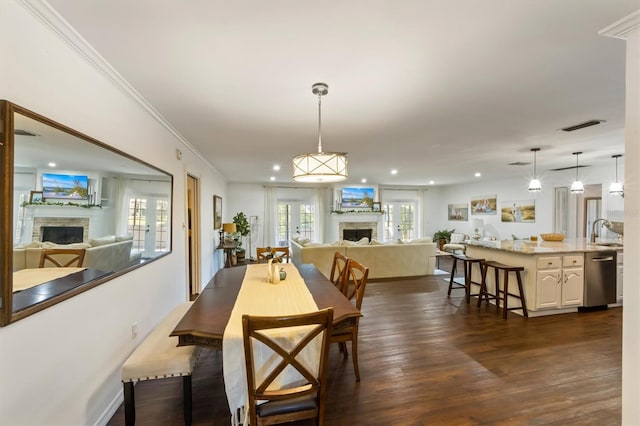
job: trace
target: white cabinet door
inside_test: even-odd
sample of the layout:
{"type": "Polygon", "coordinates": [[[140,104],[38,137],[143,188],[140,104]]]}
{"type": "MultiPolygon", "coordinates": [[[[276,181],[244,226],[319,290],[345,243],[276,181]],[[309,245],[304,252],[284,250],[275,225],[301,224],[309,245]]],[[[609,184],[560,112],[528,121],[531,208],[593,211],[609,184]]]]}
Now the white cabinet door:
{"type": "Polygon", "coordinates": [[[567,268],[563,269],[562,292],[562,306],[581,306],[583,302],[584,281],[583,268],[567,268]]]}
{"type": "Polygon", "coordinates": [[[561,269],[553,269],[551,270],[537,270],[536,291],[537,291],[536,304],[536,309],[559,307],[561,302],[561,269]]]}

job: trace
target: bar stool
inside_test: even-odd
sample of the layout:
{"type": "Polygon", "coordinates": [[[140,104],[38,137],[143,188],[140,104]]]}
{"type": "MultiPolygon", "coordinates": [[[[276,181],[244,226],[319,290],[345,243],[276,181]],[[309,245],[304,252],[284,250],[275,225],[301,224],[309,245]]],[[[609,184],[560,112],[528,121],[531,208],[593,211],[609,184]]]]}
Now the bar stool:
{"type": "Polygon", "coordinates": [[[481,286],[481,283],[476,282],[472,282],[471,278],[472,274],[472,268],[473,264],[477,264],[481,274],[483,273],[482,263],[484,259],[470,257],[463,254],[452,254],[453,261],[448,290],[448,298],[451,294],[452,289],[465,288],[465,294],[466,302],[470,304],[470,296],[479,296],[481,293],[471,294],[471,284],[475,284],[481,286]],[[454,277],[456,270],[458,260],[463,261],[464,279],[464,286],[454,281],[454,277]]]}
{"type": "Polygon", "coordinates": [[[480,288],[480,296],[477,304],[479,308],[484,297],[488,305],[490,299],[496,299],[497,313],[500,311],[500,299],[502,298],[503,304],[502,308],[503,312],[503,319],[507,319],[507,310],[513,310],[522,309],[524,318],[528,318],[528,312],[526,307],[525,296],[520,272],[524,271],[524,267],[510,266],[493,261],[482,261],[482,280],[480,288]],[[487,286],[486,279],[487,272],[489,268],[494,268],[495,286],[495,293],[489,293],[487,286]],[[513,271],[516,275],[519,294],[509,293],[509,273],[513,271]],[[508,308],[508,296],[520,299],[521,306],[508,308]],[[503,289],[500,288],[499,281],[499,272],[504,271],[503,284],[503,289]]]}

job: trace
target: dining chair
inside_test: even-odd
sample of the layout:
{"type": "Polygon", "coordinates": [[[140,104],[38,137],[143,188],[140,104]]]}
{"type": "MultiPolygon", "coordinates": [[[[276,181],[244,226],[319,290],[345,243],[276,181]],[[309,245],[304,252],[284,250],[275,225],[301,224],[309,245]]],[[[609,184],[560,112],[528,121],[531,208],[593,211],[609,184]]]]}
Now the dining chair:
{"type": "Polygon", "coordinates": [[[333,320],[333,308],[328,308],[315,312],[296,315],[277,316],[271,317],[243,315],[242,320],[248,396],[249,422],[252,426],[269,425],[315,418],[317,425],[323,425],[328,352],[333,320]],[[317,338],[321,339],[318,365],[307,366],[295,358],[317,338]],[[281,389],[268,389],[286,368],[292,369],[302,377],[296,383],[296,387],[281,389]],[[277,357],[270,370],[256,364],[256,351],[264,352],[263,344],[273,351],[273,357],[277,357]],[[274,337],[273,333],[280,331],[290,332],[294,328],[296,332],[287,334],[295,337],[284,339],[274,337]],[[258,405],[256,401],[267,401],[258,405]],[[301,329],[301,325],[310,327],[301,329]]]}
{"type": "Polygon", "coordinates": [[[40,258],[39,267],[42,268],[46,266],[57,267],[78,267],[82,266],[86,249],[42,249],[40,258]]]}
{"type": "Polygon", "coordinates": [[[269,258],[277,259],[281,262],[290,263],[290,252],[289,247],[257,247],[256,250],[257,263],[261,263],[262,261],[267,262],[269,258]]]}
{"type": "MultiPolygon", "coordinates": [[[[361,310],[369,269],[350,257],[347,264],[343,282],[343,293],[352,303],[355,302],[356,309],[361,310]]],[[[352,357],[356,381],[360,382],[360,377],[358,363],[358,348],[357,343],[358,339],[359,317],[353,319],[353,323],[338,324],[331,334],[331,342],[339,344],[340,350],[343,354],[345,360],[348,356],[346,342],[351,341],[352,351],[352,357]]]]}
{"type": "Polygon", "coordinates": [[[344,279],[347,272],[347,264],[350,259],[339,252],[335,251],[331,269],[330,280],[340,291],[344,293],[343,285],[345,281],[344,279]]]}

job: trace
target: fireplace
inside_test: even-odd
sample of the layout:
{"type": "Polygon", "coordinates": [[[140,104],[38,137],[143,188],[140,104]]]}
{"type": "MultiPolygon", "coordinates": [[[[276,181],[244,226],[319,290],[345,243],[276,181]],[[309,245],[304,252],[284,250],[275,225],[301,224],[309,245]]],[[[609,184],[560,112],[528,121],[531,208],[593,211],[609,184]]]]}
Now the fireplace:
{"type": "Polygon", "coordinates": [[[45,228],[79,228],[83,231],[77,242],[84,242],[89,240],[89,218],[67,217],[35,217],[33,220],[32,236],[31,241],[54,241],[42,236],[42,233],[45,228]]]}
{"type": "Polygon", "coordinates": [[[360,239],[365,236],[369,238],[370,241],[378,238],[378,223],[369,221],[365,222],[363,221],[359,222],[355,221],[340,221],[338,224],[338,230],[337,235],[338,239],[342,239],[347,240],[356,241],[360,239]],[[358,231],[355,236],[347,237],[347,231],[358,231]],[[364,230],[370,231],[362,234],[359,232],[364,230]]]}
{"type": "Polygon", "coordinates": [[[40,232],[42,241],[47,241],[59,244],[81,243],[83,240],[84,228],[81,226],[42,226],[40,232]]]}
{"type": "Polygon", "coordinates": [[[372,234],[373,230],[370,228],[366,229],[362,228],[360,229],[343,229],[343,240],[358,241],[366,236],[370,242],[372,238],[372,234]]]}

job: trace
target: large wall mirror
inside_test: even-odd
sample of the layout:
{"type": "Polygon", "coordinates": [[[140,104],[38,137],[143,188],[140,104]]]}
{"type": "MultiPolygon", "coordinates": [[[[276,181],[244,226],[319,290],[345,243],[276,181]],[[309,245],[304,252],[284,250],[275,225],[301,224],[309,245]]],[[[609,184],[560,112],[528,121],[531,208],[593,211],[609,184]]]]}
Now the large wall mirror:
{"type": "Polygon", "coordinates": [[[0,269],[1,275],[0,325],[4,326],[85,291],[171,252],[172,175],[38,114],[6,101],[0,101],[2,126],[0,170],[2,177],[1,189],[3,202],[0,211],[0,224],[2,228],[0,269]]]}

